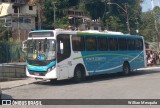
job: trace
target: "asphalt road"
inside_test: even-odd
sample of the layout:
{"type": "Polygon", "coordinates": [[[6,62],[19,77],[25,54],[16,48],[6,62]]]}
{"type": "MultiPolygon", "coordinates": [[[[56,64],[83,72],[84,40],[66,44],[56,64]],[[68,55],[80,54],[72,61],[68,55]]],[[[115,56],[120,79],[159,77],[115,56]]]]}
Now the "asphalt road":
{"type": "MultiPolygon", "coordinates": [[[[27,85],[6,90],[3,91],[3,95],[2,98],[5,99],[160,99],[160,83],[159,85],[160,79],[160,69],[156,69],[152,70],[153,69],[149,70],[141,70],[134,72],[129,76],[123,76],[119,74],[101,75],[102,76],[89,77],[85,82],[77,84],[70,80],[57,81],[57,82],[53,84],[48,81],[39,82],[32,84],[27,85]]],[[[142,104],[140,108],[144,107],[145,108],[150,108],[150,104],[149,106],[142,106],[142,104]]],[[[125,108],[124,107],[129,108],[126,106],[118,106],[118,105],[114,107],[119,107],[125,108]]],[[[134,108],[139,107],[134,105],[130,107],[134,108]]],[[[92,108],[96,107],[100,107],[98,106],[92,106],[93,107],[92,108]]],[[[91,107],[91,106],[82,106],[85,107],[91,107]]],[[[153,106],[158,108],[160,106],[153,106]]],[[[110,108],[114,106],[108,106],[110,108]]],[[[70,108],[70,106],[66,106],[64,107],[69,107],[70,108]]],[[[99,106],[101,107],[105,107],[106,106],[99,106]]],[[[58,108],[62,106],[57,106],[58,108]]],[[[82,107],[78,106],[76,106],[80,108],[82,107]]]]}

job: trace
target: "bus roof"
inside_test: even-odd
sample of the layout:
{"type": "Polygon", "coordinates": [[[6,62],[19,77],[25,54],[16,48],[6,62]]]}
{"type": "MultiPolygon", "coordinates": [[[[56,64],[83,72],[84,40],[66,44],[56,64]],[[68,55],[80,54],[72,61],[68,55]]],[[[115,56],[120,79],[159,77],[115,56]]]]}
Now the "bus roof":
{"type": "Polygon", "coordinates": [[[56,29],[54,30],[38,30],[32,31],[29,33],[43,32],[50,32],[65,33],[69,33],[69,32],[73,34],[75,33],[76,35],[76,33],[80,35],[103,35],[118,36],[124,36],[135,37],[139,38],[137,37],[142,38],[143,36],[136,35],[124,34],[121,32],[110,31],[104,30],[106,31],[101,31],[101,32],[97,30],[92,30],[78,31],[67,30],[61,29],[56,29]]]}
{"type": "Polygon", "coordinates": [[[120,32],[107,31],[106,33],[106,31],[102,32],[97,31],[93,30],[88,30],[90,31],[86,30],[88,31],[78,31],[77,34],[82,35],[102,35],[106,36],[104,35],[115,36],[123,36],[137,38],[135,37],[139,38],[143,38],[143,36],[136,35],[124,34],[120,32]]]}

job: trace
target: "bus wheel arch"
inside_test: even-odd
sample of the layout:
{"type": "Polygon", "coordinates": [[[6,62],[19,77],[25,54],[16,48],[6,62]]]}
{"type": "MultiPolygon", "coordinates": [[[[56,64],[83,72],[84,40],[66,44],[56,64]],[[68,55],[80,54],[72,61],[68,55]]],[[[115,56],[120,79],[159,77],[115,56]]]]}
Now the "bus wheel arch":
{"type": "Polygon", "coordinates": [[[131,73],[131,69],[130,64],[128,61],[125,61],[123,64],[123,74],[125,75],[129,75],[131,73]]]}
{"type": "Polygon", "coordinates": [[[86,76],[86,72],[84,66],[82,64],[78,64],[75,66],[74,73],[74,77],[73,77],[75,82],[80,82],[85,80],[86,76]]]}

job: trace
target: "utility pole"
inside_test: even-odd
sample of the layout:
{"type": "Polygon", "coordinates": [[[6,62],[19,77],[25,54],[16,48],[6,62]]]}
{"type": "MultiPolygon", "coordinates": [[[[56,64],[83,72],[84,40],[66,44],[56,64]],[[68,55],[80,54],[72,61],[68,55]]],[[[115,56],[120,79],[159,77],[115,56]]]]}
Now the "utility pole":
{"type": "Polygon", "coordinates": [[[20,37],[20,24],[19,26],[20,20],[19,21],[20,15],[20,7],[17,7],[18,11],[18,34],[19,42],[21,40],[20,37]]]}
{"type": "Polygon", "coordinates": [[[136,32],[138,35],[139,32],[139,28],[138,26],[139,22],[138,24],[138,18],[136,16],[135,20],[136,18],[136,22],[135,23],[137,27],[136,28],[136,32]]]}
{"type": "Polygon", "coordinates": [[[57,2],[52,2],[52,3],[54,7],[54,27],[55,29],[56,21],[56,8],[55,3],[57,2]]]}
{"type": "Polygon", "coordinates": [[[127,25],[128,32],[130,35],[130,26],[128,13],[128,7],[127,9],[128,5],[129,4],[125,3],[125,9],[126,17],[127,23],[126,21],[127,25]]]}
{"type": "Polygon", "coordinates": [[[157,35],[157,51],[159,51],[159,46],[160,48],[159,43],[159,39],[160,41],[159,36],[160,36],[157,25],[157,22],[154,10],[154,5],[153,0],[151,0],[152,10],[154,16],[154,20],[155,28],[157,35]]]}
{"type": "Polygon", "coordinates": [[[40,4],[40,0],[37,2],[37,6],[38,18],[38,29],[41,30],[41,13],[40,4]]]}

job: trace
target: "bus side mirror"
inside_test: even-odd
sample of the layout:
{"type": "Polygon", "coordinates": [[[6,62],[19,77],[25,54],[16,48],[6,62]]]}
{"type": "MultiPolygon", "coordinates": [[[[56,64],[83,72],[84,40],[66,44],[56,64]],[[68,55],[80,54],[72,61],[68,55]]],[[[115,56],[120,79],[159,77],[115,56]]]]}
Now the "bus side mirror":
{"type": "Polygon", "coordinates": [[[22,50],[25,54],[27,51],[27,40],[26,40],[22,42],[22,50]]]}
{"type": "Polygon", "coordinates": [[[63,42],[60,41],[60,50],[61,54],[63,54],[64,46],[63,42]]]}

